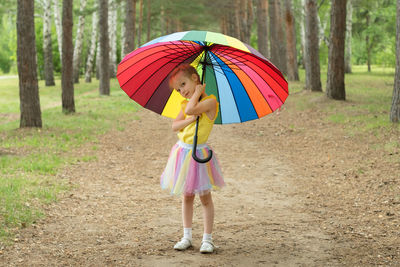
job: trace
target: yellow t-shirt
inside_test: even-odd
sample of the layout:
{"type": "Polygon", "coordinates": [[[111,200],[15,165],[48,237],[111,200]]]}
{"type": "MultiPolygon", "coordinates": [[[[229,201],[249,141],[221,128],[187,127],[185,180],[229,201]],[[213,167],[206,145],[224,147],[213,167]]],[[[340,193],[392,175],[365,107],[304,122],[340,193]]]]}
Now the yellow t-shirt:
{"type": "MultiPolygon", "coordinates": [[[[213,127],[215,119],[217,118],[218,112],[218,102],[216,102],[216,113],[213,119],[211,119],[204,113],[202,113],[199,119],[198,135],[197,144],[205,144],[208,139],[210,133],[213,127]]],[[[196,120],[181,130],[177,134],[179,140],[187,144],[193,144],[193,139],[196,127],[196,120]]],[[[181,104],[182,111],[186,119],[189,115],[185,114],[186,105],[188,104],[188,100],[184,100],[181,104]]],[[[216,99],[215,95],[210,95],[200,100],[200,102],[206,99],[212,98],[216,99]]]]}

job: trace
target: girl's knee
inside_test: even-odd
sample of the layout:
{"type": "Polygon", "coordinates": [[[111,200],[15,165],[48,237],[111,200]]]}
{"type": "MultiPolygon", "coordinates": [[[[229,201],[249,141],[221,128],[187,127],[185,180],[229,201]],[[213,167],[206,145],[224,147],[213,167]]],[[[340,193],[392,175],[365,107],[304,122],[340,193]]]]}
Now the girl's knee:
{"type": "Polygon", "coordinates": [[[207,206],[213,203],[212,200],[211,193],[208,193],[208,194],[200,196],[200,199],[203,206],[207,206]]]}
{"type": "Polygon", "coordinates": [[[184,195],[183,197],[183,201],[187,203],[193,202],[195,197],[195,195],[184,195]]]}

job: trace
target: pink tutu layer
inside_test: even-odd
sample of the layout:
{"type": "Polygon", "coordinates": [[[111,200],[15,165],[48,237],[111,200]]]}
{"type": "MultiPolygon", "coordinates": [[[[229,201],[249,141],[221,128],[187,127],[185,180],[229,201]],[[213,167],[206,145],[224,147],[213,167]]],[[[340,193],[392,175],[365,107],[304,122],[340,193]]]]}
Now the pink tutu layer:
{"type": "MultiPolygon", "coordinates": [[[[192,195],[197,194],[201,195],[206,194],[211,190],[215,190],[221,188],[225,185],[221,172],[218,161],[214,153],[211,160],[206,163],[197,163],[192,157],[192,146],[179,141],[172,147],[168,161],[160,181],[162,189],[166,189],[170,190],[171,194],[178,195],[182,194],[187,195],[192,195]]],[[[196,150],[198,158],[204,158],[209,154],[210,148],[205,144],[203,145],[199,145],[196,150]]]]}

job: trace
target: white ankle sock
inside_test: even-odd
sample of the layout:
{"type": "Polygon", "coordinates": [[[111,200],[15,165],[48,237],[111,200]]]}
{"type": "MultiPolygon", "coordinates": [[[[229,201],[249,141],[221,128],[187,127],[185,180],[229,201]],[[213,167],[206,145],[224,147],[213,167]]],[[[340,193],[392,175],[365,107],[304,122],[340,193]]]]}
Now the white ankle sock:
{"type": "Polygon", "coordinates": [[[183,237],[187,239],[192,240],[192,228],[184,228],[184,235],[183,237]]]}
{"type": "Polygon", "coordinates": [[[203,241],[212,241],[212,234],[210,234],[204,233],[203,236],[203,241]]]}

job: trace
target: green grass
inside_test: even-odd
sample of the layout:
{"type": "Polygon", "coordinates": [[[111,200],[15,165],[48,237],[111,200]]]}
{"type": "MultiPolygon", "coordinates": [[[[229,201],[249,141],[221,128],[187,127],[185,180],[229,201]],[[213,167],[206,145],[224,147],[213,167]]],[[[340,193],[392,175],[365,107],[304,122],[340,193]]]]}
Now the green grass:
{"type": "MultiPolygon", "coordinates": [[[[301,94],[304,87],[304,70],[300,70],[300,82],[291,82],[289,86],[290,93],[298,95],[296,98],[296,109],[302,110],[318,108],[327,113],[327,120],[337,123],[357,125],[360,131],[378,129],[384,127],[392,127],[393,125],[389,120],[389,115],[392,99],[394,76],[394,68],[384,68],[376,66],[372,66],[373,72],[368,73],[366,66],[353,66],[353,73],[345,75],[346,101],[335,101],[326,99],[325,92],[309,94],[301,94]]],[[[324,92],[326,85],[326,69],[321,69],[321,81],[324,92]]]]}
{"type": "MultiPolygon", "coordinates": [[[[14,229],[27,226],[43,216],[42,205],[56,200],[59,193],[69,189],[68,182],[56,177],[60,169],[78,161],[85,162],[97,160],[94,155],[83,155],[77,158],[68,151],[79,149],[85,143],[92,142],[92,152],[97,150],[96,142],[97,137],[112,129],[123,131],[124,125],[129,120],[139,119],[136,115],[126,116],[120,115],[134,113],[140,107],[129,99],[119,87],[117,82],[114,78],[111,82],[111,96],[99,96],[98,89],[98,81],[88,84],[83,82],[75,85],[75,97],[76,113],[68,115],[63,114],[60,106],[55,106],[60,103],[61,95],[60,80],[55,81],[58,86],[46,87],[40,82],[40,93],[43,125],[43,129],[19,129],[19,117],[15,120],[5,123],[0,121],[0,242],[8,243],[11,239],[14,229]]],[[[0,80],[0,114],[19,114],[18,78],[8,78],[0,80]]]]}
{"type": "MultiPolygon", "coordinates": [[[[289,87],[290,93],[294,96],[287,99],[294,104],[295,108],[292,112],[295,112],[308,110],[322,112],[325,120],[342,126],[346,131],[348,135],[384,136],[388,133],[394,132],[398,134],[400,130],[400,125],[391,123],[389,118],[392,99],[395,69],[391,68],[385,68],[377,66],[372,66],[372,72],[367,72],[367,66],[353,66],[353,73],[345,75],[345,79],[346,101],[339,101],[328,99],[325,94],[326,82],[327,76],[326,69],[321,69],[321,81],[324,92],[311,93],[303,93],[305,71],[300,69],[300,82],[290,82],[289,87]]],[[[397,140],[387,140],[378,145],[377,148],[389,151],[399,150],[400,145],[397,140]]]]}

